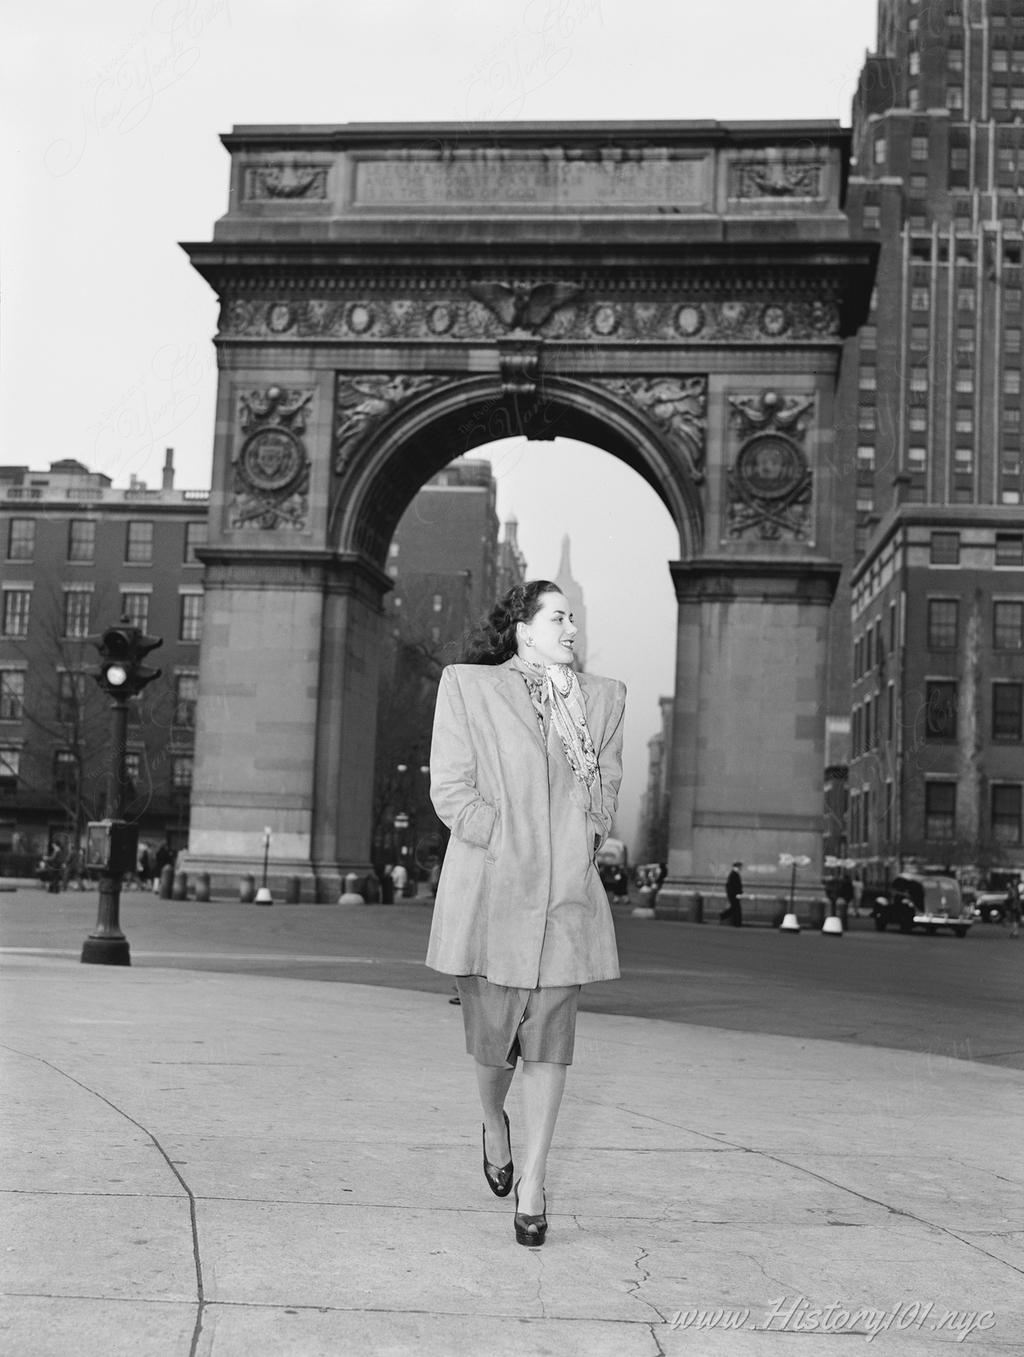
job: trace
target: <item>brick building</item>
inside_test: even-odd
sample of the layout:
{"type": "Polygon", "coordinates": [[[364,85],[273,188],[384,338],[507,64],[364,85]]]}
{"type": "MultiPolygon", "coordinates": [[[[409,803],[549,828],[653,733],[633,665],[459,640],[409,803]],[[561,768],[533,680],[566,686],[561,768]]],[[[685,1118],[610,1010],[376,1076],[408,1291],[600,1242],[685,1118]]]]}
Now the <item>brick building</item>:
{"type": "Polygon", "coordinates": [[[853,109],[854,167],[846,204],[855,230],[881,244],[876,286],[868,324],[850,344],[841,391],[840,449],[844,465],[856,468],[855,568],[852,575],[852,708],[849,780],[849,852],[880,877],[910,857],[937,863],[1024,866],[1024,750],[1021,709],[1024,674],[1024,482],[1021,423],[1024,214],[1024,7],[1016,0],[880,0],[878,50],[866,59],[853,109]]]}
{"type": "Polygon", "coordinates": [[[108,701],[91,677],[98,655],[85,639],[125,616],[149,634],[164,638],[152,661],[164,671],[131,706],[126,766],[129,818],[139,821],[142,839],[182,846],[187,837],[199,647],[203,614],[202,566],[195,552],[205,542],[208,492],[173,489],[173,455],[169,449],[160,489],[151,489],[134,478],[128,488],[116,489],[109,478],[70,458],[54,462],[46,473],[23,466],[0,467],[0,854],[38,855],[53,838],[72,844],[87,821],[106,814],[110,758],[108,701]]]}

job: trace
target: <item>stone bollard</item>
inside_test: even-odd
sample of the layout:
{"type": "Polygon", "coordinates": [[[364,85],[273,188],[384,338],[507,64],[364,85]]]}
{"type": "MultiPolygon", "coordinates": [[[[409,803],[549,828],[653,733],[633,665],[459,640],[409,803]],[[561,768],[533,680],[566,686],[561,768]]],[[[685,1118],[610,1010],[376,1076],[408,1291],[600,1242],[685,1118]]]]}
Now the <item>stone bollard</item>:
{"type": "Polygon", "coordinates": [[[188,898],[188,878],[185,872],[181,871],[174,874],[171,896],[173,900],[180,901],[188,898]]]}
{"type": "Polygon", "coordinates": [[[210,873],[205,871],[198,873],[196,880],[195,898],[197,902],[210,902],[210,873]]]}
{"type": "Polygon", "coordinates": [[[287,904],[298,905],[301,901],[301,877],[293,875],[288,877],[286,881],[285,902],[287,904]]]}
{"type": "Polygon", "coordinates": [[[338,905],[362,905],[366,903],[363,896],[359,892],[360,879],[357,873],[347,873],[344,879],[344,888],[338,900],[338,905]]]}
{"type": "Polygon", "coordinates": [[[171,899],[173,886],[174,874],[172,866],[168,864],[163,867],[160,874],[159,885],[159,896],[163,899],[171,899]]]}
{"type": "Polygon", "coordinates": [[[256,891],[255,884],[255,876],[251,873],[245,873],[240,877],[239,884],[239,899],[240,903],[253,903],[256,891]]]}

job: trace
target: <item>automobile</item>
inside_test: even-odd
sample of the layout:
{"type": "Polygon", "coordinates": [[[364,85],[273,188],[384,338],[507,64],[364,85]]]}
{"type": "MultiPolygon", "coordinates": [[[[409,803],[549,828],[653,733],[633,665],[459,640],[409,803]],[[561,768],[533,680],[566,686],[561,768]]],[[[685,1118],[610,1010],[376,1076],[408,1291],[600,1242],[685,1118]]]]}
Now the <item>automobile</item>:
{"type": "Polygon", "coordinates": [[[984,889],[977,892],[974,900],[973,909],[975,917],[983,922],[992,923],[1001,923],[1005,919],[1007,906],[1005,890],[994,890],[984,889]]]}
{"type": "Polygon", "coordinates": [[[903,933],[909,933],[916,927],[920,927],[930,934],[936,933],[939,928],[949,928],[959,937],[965,937],[974,921],[971,906],[964,903],[958,882],[949,876],[922,876],[905,873],[893,878],[886,893],[876,896],[872,911],[876,931],[883,931],[892,923],[903,933]]]}

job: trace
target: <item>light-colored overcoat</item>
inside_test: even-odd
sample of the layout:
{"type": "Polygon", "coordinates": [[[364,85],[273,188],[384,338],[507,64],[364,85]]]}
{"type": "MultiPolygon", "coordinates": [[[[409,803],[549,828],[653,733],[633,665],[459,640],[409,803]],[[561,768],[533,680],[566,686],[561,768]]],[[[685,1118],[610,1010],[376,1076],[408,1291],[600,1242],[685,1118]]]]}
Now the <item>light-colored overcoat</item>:
{"type": "Polygon", "coordinates": [[[611,830],[620,784],[625,687],[621,682],[580,673],[589,727],[599,759],[599,774],[589,789],[575,779],[555,734],[545,739],[521,672],[507,663],[498,665],[453,665],[444,670],[437,699],[431,755],[431,798],[438,815],[452,832],[437,890],[427,960],[429,967],[453,975],[482,975],[499,985],[528,988],[571,985],[618,977],[618,959],[610,907],[593,856],[611,830]]]}

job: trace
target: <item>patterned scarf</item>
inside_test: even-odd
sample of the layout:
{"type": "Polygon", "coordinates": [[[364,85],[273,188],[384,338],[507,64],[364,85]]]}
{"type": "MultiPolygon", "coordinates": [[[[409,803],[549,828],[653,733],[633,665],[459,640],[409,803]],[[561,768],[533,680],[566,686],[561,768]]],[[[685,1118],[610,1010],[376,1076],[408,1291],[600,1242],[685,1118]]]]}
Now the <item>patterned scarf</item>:
{"type": "Polygon", "coordinates": [[[589,789],[597,776],[598,760],[586,716],[585,700],[577,675],[570,666],[561,664],[539,667],[529,665],[515,658],[514,665],[523,676],[542,729],[545,729],[544,708],[546,703],[569,765],[575,777],[589,789]]]}

